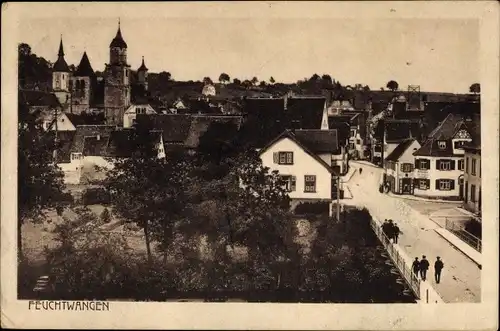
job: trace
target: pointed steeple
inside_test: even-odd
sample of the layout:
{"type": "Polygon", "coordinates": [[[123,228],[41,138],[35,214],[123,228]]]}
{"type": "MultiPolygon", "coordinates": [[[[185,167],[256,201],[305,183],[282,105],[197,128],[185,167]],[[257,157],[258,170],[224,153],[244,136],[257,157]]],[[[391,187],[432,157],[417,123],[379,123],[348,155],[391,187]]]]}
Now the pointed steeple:
{"type": "Polygon", "coordinates": [[[58,56],[63,57],[64,57],[65,53],[64,55],[63,45],[62,38],[62,34],[61,36],[59,49],[58,56]]]}
{"type": "Polygon", "coordinates": [[[142,56],[142,63],[140,67],[139,66],[138,71],[148,71],[148,69],[145,65],[144,60],[144,56],[142,56]]]}
{"type": "Polygon", "coordinates": [[[89,77],[94,75],[94,72],[86,52],[84,52],[84,53],[76,71],[74,75],[74,76],[79,77],[89,77]]]}
{"type": "Polygon", "coordinates": [[[63,47],[62,36],[61,34],[60,44],[59,46],[58,57],[57,61],[54,63],[53,70],[55,72],[68,72],[70,71],[68,66],[64,58],[64,52],[63,47]]]}
{"type": "Polygon", "coordinates": [[[110,45],[110,49],[112,47],[127,48],[127,45],[122,36],[121,32],[120,19],[118,22],[118,29],[115,37],[112,41],[110,45]]]}

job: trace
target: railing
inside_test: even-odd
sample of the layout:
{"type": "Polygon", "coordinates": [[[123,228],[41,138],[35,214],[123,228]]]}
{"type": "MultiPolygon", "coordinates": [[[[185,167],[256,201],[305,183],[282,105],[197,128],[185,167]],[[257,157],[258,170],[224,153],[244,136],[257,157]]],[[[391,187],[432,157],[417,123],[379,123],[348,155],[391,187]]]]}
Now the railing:
{"type": "Polygon", "coordinates": [[[446,218],[445,221],[445,228],[470,246],[475,249],[480,253],[482,249],[482,240],[479,238],[466,231],[462,224],[454,221],[450,219],[446,218]]]}
{"type": "Polygon", "coordinates": [[[371,225],[375,233],[384,247],[388,253],[391,259],[402,275],[404,279],[410,287],[416,296],[416,297],[420,299],[420,281],[417,276],[412,272],[411,267],[408,266],[403,257],[395,248],[380,226],[372,218],[371,225]]]}

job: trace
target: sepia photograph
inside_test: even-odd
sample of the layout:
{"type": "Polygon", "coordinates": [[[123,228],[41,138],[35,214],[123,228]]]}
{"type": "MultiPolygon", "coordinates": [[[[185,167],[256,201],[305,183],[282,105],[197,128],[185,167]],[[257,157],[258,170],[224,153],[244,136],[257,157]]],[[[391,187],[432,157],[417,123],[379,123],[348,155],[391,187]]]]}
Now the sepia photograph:
{"type": "MultiPolygon", "coordinates": [[[[485,179],[498,187],[498,159],[498,141],[486,147],[490,140],[498,140],[498,104],[498,84],[486,109],[481,98],[485,83],[480,18],[439,18],[431,16],[399,17],[391,5],[384,6],[385,17],[355,16],[255,16],[256,9],[240,17],[222,14],[229,5],[219,3],[221,16],[207,4],[155,3],[159,11],[173,16],[126,14],[148,6],[135,3],[107,4],[106,16],[99,13],[99,4],[81,3],[83,15],[78,15],[79,6],[45,4],[57,10],[57,15],[20,15],[16,33],[7,47],[16,47],[12,84],[18,85],[8,110],[18,124],[11,138],[16,147],[13,184],[18,189],[9,193],[15,204],[16,235],[8,241],[15,250],[15,300],[23,301],[26,311],[112,311],[113,303],[200,303],[201,310],[213,303],[239,304],[360,304],[413,307],[485,303],[484,263],[491,271],[498,268],[498,254],[492,266],[484,256],[483,239],[498,243],[498,214],[486,214],[484,206],[498,206],[498,191],[485,191],[485,179]],[[491,227],[483,229],[483,216],[495,229],[491,227]]],[[[265,2],[254,8],[288,14],[286,3],[265,2]]],[[[6,187],[2,182],[2,210],[6,187]]],[[[5,122],[2,102],[2,133],[5,122]]],[[[5,221],[2,211],[2,240],[5,221]]]]}

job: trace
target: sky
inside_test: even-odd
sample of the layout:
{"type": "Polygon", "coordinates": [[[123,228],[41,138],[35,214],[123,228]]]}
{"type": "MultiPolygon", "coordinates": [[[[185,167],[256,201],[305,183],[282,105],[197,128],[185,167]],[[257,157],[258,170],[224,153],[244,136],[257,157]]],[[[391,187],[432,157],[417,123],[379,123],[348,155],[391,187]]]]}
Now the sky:
{"type": "MultiPolygon", "coordinates": [[[[276,81],[288,83],[316,74],[327,74],[344,85],[360,83],[376,90],[386,86],[388,80],[396,80],[403,91],[409,85],[420,85],[422,91],[467,93],[470,85],[479,81],[479,25],[476,19],[397,19],[259,18],[171,18],[121,18],[122,34],[128,45],[128,61],[134,70],[140,66],[142,55],[150,72],[169,71],[175,80],[200,80],[207,75],[216,81],[222,72],[228,73],[231,78],[268,80],[272,75],[276,81]]],[[[109,44],[117,32],[118,18],[65,17],[54,19],[31,18],[19,25],[19,42],[29,43],[34,53],[55,63],[61,34],[68,64],[78,65],[83,52],[87,52],[94,70],[102,71],[109,58],[109,44]]]]}

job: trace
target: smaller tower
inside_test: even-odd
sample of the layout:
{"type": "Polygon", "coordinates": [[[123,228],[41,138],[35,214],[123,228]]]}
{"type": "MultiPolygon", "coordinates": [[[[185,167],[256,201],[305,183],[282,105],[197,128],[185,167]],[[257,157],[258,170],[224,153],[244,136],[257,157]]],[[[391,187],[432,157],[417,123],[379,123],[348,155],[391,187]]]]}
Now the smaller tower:
{"type": "Polygon", "coordinates": [[[54,93],[59,100],[62,105],[65,105],[69,103],[69,93],[70,75],[70,71],[68,66],[64,58],[64,52],[63,48],[62,35],[61,37],[58,54],[58,58],[53,67],[52,80],[52,86],[54,93]]]}
{"type": "Polygon", "coordinates": [[[148,75],[148,69],[145,65],[144,60],[144,55],[142,58],[142,63],[140,67],[139,67],[137,71],[138,77],[138,84],[143,86],[144,87],[144,91],[147,91],[148,89],[148,83],[147,79],[148,75]]]}
{"type": "Polygon", "coordinates": [[[72,96],[71,100],[72,106],[71,108],[73,113],[80,113],[89,111],[93,100],[93,95],[96,79],[95,74],[86,52],[83,55],[77,69],[74,73],[71,79],[71,86],[72,96]]]}

